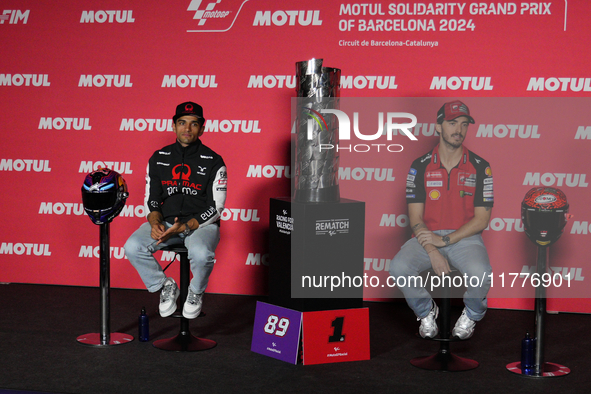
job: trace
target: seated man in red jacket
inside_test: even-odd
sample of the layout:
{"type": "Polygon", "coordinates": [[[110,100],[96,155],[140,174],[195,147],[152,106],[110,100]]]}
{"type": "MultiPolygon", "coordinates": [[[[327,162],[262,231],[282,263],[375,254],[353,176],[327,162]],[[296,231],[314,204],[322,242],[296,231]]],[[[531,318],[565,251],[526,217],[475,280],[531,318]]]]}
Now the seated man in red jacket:
{"type": "Polygon", "coordinates": [[[432,267],[437,275],[450,274],[450,264],[472,280],[468,280],[464,300],[465,307],[451,334],[461,339],[467,339],[473,335],[475,323],[483,318],[487,309],[487,294],[490,288],[490,279],[492,272],[487,252],[480,233],[488,226],[493,206],[493,178],[489,163],[463,146],[469,124],[475,123],[467,106],[458,100],[444,104],[438,111],[436,129],[440,136],[439,145],[413,162],[407,177],[406,192],[410,223],[415,236],[404,244],[390,265],[390,274],[396,279],[396,283],[405,283],[400,289],[420,322],[420,336],[432,338],[438,334],[437,322],[438,308],[425,287],[413,286],[417,281],[407,280],[432,267]]]}

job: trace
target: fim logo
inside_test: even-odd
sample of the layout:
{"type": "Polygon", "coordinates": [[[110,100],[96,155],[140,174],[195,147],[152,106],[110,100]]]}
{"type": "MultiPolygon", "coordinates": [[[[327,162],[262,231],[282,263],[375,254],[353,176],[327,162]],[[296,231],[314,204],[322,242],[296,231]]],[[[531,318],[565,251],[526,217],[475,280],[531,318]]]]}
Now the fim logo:
{"type": "Polygon", "coordinates": [[[333,236],[339,234],[349,234],[349,225],[350,227],[349,219],[331,219],[327,220],[316,220],[316,235],[326,235],[333,236]]]}
{"type": "Polygon", "coordinates": [[[198,0],[192,0],[186,10],[194,13],[193,19],[198,21],[198,29],[188,30],[186,32],[224,32],[229,30],[234,24],[238,16],[244,5],[249,0],[243,0],[241,4],[237,4],[237,2],[232,2],[221,4],[223,0],[212,0],[208,1],[198,0]]]}

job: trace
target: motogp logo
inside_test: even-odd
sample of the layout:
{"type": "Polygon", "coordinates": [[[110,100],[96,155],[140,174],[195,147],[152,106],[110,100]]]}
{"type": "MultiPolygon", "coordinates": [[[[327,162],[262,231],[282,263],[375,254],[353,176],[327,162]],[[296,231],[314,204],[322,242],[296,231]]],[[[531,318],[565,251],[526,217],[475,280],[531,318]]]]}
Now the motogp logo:
{"type": "Polygon", "coordinates": [[[193,18],[197,23],[197,29],[186,30],[189,32],[224,32],[229,30],[234,24],[245,3],[250,0],[243,0],[241,3],[237,2],[227,2],[221,5],[222,0],[212,0],[208,1],[198,0],[192,0],[186,10],[195,12],[193,18]]]}

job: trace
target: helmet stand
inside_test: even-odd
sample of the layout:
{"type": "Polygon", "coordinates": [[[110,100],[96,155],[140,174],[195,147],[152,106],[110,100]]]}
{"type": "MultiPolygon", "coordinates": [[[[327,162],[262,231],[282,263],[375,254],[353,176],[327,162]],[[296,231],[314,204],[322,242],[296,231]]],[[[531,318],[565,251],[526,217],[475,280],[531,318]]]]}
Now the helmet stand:
{"type": "Polygon", "coordinates": [[[110,333],[110,297],[109,297],[110,283],[110,223],[105,223],[100,225],[100,288],[101,292],[100,305],[100,314],[101,328],[100,333],[91,333],[78,336],[77,340],[80,344],[92,346],[107,346],[124,344],[133,341],[134,337],[130,335],[122,333],[110,333]]]}
{"type": "MultiPolygon", "coordinates": [[[[565,376],[570,373],[570,369],[562,365],[548,362],[544,362],[544,347],[546,304],[546,288],[543,286],[537,286],[535,296],[535,327],[536,341],[534,359],[535,361],[534,370],[532,375],[523,374],[521,367],[521,362],[508,363],[506,367],[509,371],[522,376],[533,378],[541,378],[565,376]]],[[[538,245],[537,256],[537,263],[536,272],[541,277],[546,271],[547,266],[549,262],[548,246],[542,246],[538,245]]]]}

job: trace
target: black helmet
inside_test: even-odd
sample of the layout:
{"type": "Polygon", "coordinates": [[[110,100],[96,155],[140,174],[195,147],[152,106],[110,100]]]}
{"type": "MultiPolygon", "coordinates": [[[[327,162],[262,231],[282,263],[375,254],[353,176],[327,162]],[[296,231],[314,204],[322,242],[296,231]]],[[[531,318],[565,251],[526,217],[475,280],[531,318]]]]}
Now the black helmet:
{"type": "Polygon", "coordinates": [[[566,196],[561,190],[549,187],[536,187],[527,192],[522,203],[521,210],[521,215],[525,233],[530,239],[530,240],[538,245],[547,246],[557,241],[562,234],[568,218],[567,216],[569,208],[566,196]]]}
{"type": "Polygon", "coordinates": [[[102,168],[87,175],[82,188],[82,198],[85,211],[93,222],[98,225],[111,222],[120,213],[124,206],[128,195],[127,187],[126,183],[119,173],[107,168],[102,168]]]}

